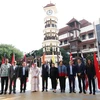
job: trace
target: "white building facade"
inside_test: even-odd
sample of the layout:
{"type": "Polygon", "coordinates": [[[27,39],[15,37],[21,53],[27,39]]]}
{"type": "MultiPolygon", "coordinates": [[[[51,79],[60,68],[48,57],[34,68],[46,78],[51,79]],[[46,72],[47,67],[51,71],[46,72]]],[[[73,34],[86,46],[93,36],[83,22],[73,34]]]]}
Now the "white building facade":
{"type": "Polygon", "coordinates": [[[59,36],[60,43],[60,47],[65,49],[66,51],[66,52],[70,53],[68,52],[73,52],[71,53],[75,56],[76,56],[78,51],[79,55],[80,55],[82,52],[85,57],[88,54],[96,52],[99,58],[97,59],[100,59],[100,19],[97,21],[93,23],[91,23],[84,19],[79,21],[78,21],[74,18],[68,22],[67,26],[64,26],[66,27],[60,29],[58,34],[59,36]],[[77,47],[79,49],[74,49],[77,47]],[[73,42],[73,43],[71,42],[72,40],[73,42]],[[76,40],[76,45],[75,43],[76,40]],[[77,42],[78,41],[80,42],[77,42]]]}

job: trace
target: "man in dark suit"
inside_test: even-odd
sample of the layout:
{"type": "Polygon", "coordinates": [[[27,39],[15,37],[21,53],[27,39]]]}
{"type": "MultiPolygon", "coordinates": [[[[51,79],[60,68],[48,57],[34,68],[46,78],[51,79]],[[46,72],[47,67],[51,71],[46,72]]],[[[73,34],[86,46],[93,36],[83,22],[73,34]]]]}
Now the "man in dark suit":
{"type": "Polygon", "coordinates": [[[85,73],[86,69],[85,66],[79,58],[77,61],[77,65],[76,66],[78,79],[79,87],[79,91],[80,89],[79,93],[82,93],[82,89],[81,82],[82,80],[83,86],[83,93],[86,94],[85,89],[85,73]]]}
{"type": "Polygon", "coordinates": [[[26,67],[26,62],[23,62],[22,65],[23,66],[19,68],[19,72],[20,84],[20,93],[22,93],[22,89],[25,94],[26,86],[26,82],[28,77],[29,71],[27,65],[26,67]],[[23,87],[24,85],[24,89],[23,87]]]}
{"type": "Polygon", "coordinates": [[[69,66],[67,66],[67,73],[69,81],[69,89],[70,89],[69,93],[73,93],[71,92],[76,93],[75,90],[75,80],[76,74],[76,70],[75,66],[74,66],[72,61],[69,61],[69,66]]]}
{"type": "Polygon", "coordinates": [[[47,91],[48,87],[48,81],[49,71],[49,67],[45,61],[44,64],[42,66],[42,75],[41,73],[42,81],[42,93],[44,90],[44,86],[46,83],[46,93],[48,90],[47,91]],[[44,83],[45,83],[45,84],[44,85],[44,83]]]}
{"type": "Polygon", "coordinates": [[[9,90],[9,94],[11,94],[12,90],[12,82],[13,84],[13,92],[15,95],[16,91],[16,79],[18,78],[18,74],[19,70],[17,65],[16,64],[16,60],[12,66],[10,66],[9,71],[9,77],[10,81],[9,90]]]}

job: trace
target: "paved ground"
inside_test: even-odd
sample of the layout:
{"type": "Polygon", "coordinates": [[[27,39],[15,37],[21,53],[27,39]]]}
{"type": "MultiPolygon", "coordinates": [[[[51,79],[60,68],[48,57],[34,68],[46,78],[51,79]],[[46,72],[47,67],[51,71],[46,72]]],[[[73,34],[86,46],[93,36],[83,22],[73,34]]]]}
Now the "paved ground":
{"type": "Polygon", "coordinates": [[[21,93],[20,95],[19,91],[20,87],[20,82],[18,78],[17,83],[17,93],[15,94],[8,95],[10,94],[4,95],[0,95],[0,100],[100,100],[100,92],[96,93],[95,97],[94,95],[89,95],[87,90],[87,94],[79,94],[78,91],[78,86],[76,83],[76,88],[77,92],[75,95],[74,93],[70,94],[68,92],[69,88],[68,90],[68,80],[66,80],[66,93],[60,93],[59,87],[59,83],[57,89],[57,93],[53,93],[50,89],[51,87],[50,83],[51,84],[50,78],[49,81],[48,92],[41,92],[41,77],[40,80],[40,91],[38,92],[32,93],[30,90],[31,86],[30,88],[30,79],[29,77],[29,82],[27,82],[27,89],[26,93],[21,93]]]}
{"type": "Polygon", "coordinates": [[[40,92],[32,93],[29,91],[25,92],[27,93],[21,93],[23,94],[18,93],[14,95],[15,94],[9,95],[10,94],[0,96],[0,100],[100,100],[100,94],[96,94],[94,97],[94,95],[84,94],[77,94],[79,93],[74,94],[64,93],[60,93],[58,90],[57,93],[52,93],[51,91],[47,92],[42,92],[44,93],[40,92]]]}

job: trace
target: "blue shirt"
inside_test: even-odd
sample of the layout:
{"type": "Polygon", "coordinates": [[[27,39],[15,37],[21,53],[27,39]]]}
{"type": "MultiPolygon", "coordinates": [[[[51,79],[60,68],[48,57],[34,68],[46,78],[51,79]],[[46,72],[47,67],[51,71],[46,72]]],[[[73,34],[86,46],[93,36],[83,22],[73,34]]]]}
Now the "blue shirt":
{"type": "Polygon", "coordinates": [[[23,67],[23,75],[25,75],[25,67],[23,67]]]}
{"type": "Polygon", "coordinates": [[[70,66],[70,75],[74,74],[73,73],[72,70],[72,66],[70,66]]]}

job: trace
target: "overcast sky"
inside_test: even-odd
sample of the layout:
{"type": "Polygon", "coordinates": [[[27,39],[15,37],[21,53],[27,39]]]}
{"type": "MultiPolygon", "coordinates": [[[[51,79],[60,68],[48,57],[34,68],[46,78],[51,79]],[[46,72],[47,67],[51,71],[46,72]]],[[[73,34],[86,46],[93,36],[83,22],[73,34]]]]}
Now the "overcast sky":
{"type": "MultiPolygon", "coordinates": [[[[17,48],[24,52],[29,52],[33,50],[38,49],[42,47],[43,36],[44,22],[45,13],[43,9],[43,6],[48,5],[46,4],[50,3],[50,0],[0,0],[0,43],[11,44],[17,48]]],[[[52,3],[56,4],[57,9],[58,13],[57,15],[58,19],[58,26],[59,28],[64,27],[67,22],[73,18],[73,17],[77,19],[77,20],[86,19],[91,22],[98,20],[100,17],[100,0],[51,0],[52,3]]]]}

